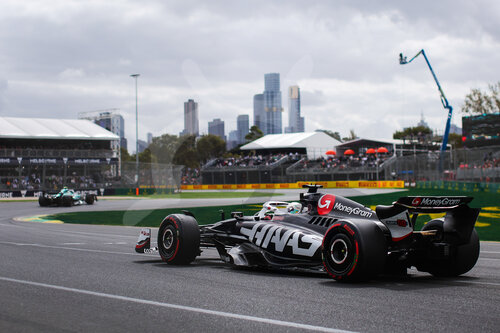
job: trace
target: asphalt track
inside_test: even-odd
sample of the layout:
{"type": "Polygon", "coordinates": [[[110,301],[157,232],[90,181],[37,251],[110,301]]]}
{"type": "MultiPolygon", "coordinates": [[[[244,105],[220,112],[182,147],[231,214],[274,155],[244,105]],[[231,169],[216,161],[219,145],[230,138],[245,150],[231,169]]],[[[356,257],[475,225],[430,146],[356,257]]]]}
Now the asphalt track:
{"type": "MultiPolygon", "coordinates": [[[[238,269],[223,265],[214,251],[206,250],[192,265],[179,267],[163,264],[157,255],[138,255],[133,249],[139,230],[125,221],[123,227],[53,224],[16,221],[16,217],[64,211],[159,208],[192,204],[184,200],[180,202],[157,200],[103,200],[92,206],[65,208],[39,208],[35,202],[0,202],[0,332],[130,331],[147,332],[293,332],[297,331],[352,332],[498,332],[500,325],[500,243],[482,242],[480,259],[473,270],[458,278],[440,279],[410,269],[408,277],[382,277],[367,283],[350,284],[338,283],[319,273],[238,269]]],[[[195,201],[201,205],[224,205],[240,199],[208,199],[195,201]]],[[[293,197],[273,197],[277,199],[297,199],[295,191],[293,197]]],[[[254,198],[255,202],[262,202],[266,198],[254,198]]]]}

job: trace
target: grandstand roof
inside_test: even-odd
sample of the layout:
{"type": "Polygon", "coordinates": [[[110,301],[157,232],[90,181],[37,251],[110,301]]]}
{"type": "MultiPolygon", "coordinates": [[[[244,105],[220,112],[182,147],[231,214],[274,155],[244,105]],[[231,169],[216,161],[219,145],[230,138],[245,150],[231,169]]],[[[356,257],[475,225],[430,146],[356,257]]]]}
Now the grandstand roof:
{"type": "Polygon", "coordinates": [[[257,150],[268,149],[291,148],[304,148],[307,150],[307,154],[311,157],[313,156],[318,157],[323,154],[328,150],[334,149],[338,145],[342,143],[323,132],[301,132],[303,133],[271,134],[267,135],[245,145],[240,148],[242,150],[257,150]]]}
{"type": "Polygon", "coordinates": [[[84,140],[120,140],[118,136],[107,130],[88,120],[66,119],[30,118],[0,117],[0,138],[29,139],[61,139],[84,140]]]}

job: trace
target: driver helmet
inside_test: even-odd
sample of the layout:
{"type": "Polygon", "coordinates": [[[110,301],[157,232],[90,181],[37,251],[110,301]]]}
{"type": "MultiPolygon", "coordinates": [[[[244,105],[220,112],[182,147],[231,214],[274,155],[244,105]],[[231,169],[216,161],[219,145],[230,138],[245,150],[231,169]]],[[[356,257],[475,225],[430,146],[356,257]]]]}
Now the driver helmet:
{"type": "Polygon", "coordinates": [[[300,213],[302,207],[301,203],[297,202],[292,202],[287,205],[287,212],[290,214],[295,214],[300,213]]]}

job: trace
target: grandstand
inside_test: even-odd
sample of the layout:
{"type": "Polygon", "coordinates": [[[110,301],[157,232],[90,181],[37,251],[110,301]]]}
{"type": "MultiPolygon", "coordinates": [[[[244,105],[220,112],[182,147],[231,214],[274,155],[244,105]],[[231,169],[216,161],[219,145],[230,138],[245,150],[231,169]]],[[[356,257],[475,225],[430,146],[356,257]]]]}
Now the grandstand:
{"type": "Polygon", "coordinates": [[[81,189],[96,189],[105,186],[106,182],[120,175],[119,151],[112,149],[112,141],[120,140],[118,136],[87,120],[26,118],[0,117],[0,183],[0,190],[35,192],[45,190],[57,190],[64,186],[81,189]]]}
{"type": "Polygon", "coordinates": [[[287,134],[280,135],[268,135],[242,147],[242,151],[246,151],[247,155],[236,157],[214,159],[201,168],[201,184],[291,183],[302,181],[310,181],[315,182],[326,181],[363,180],[403,180],[410,184],[419,181],[451,180],[473,182],[500,182],[500,150],[498,146],[492,146],[470,149],[448,149],[444,155],[444,173],[439,172],[439,147],[431,144],[425,145],[418,142],[395,140],[358,139],[342,143],[318,145],[314,140],[303,141],[287,134]]]}

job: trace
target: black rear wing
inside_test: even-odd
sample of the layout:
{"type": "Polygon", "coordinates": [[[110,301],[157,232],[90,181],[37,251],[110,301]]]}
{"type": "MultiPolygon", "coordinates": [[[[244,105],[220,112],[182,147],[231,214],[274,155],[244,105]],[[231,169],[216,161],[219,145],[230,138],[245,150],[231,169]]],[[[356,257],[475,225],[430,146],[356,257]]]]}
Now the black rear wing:
{"type": "Polygon", "coordinates": [[[462,196],[408,196],[406,197],[402,197],[397,200],[394,205],[402,206],[414,212],[427,213],[435,213],[448,211],[453,209],[462,205],[466,205],[472,201],[474,197],[462,196]]]}

